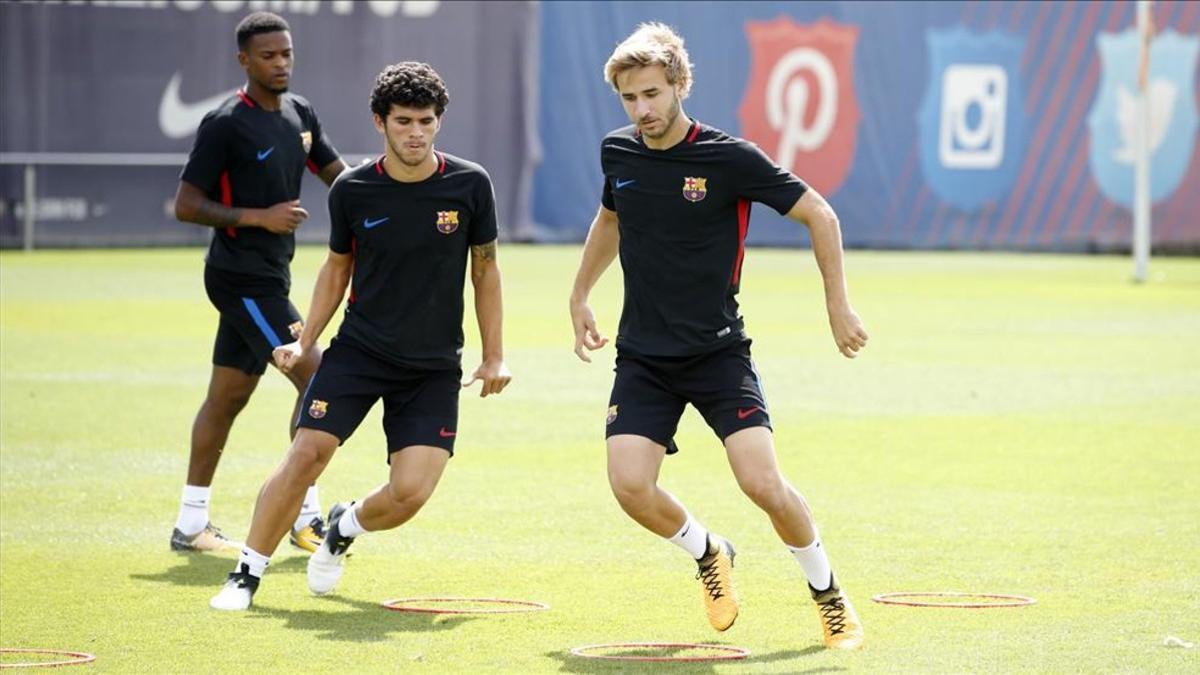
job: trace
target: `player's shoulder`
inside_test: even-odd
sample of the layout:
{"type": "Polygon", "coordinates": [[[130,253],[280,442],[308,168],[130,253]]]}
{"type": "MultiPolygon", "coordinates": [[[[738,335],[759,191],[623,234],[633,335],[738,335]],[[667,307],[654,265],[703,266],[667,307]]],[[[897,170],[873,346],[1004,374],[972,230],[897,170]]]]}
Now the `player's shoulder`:
{"type": "Polygon", "coordinates": [[[340,173],[330,187],[331,192],[335,191],[340,192],[345,189],[347,185],[379,182],[382,172],[379,164],[380,158],[366,159],[356,166],[348,168],[340,173]]]}
{"type": "Polygon", "coordinates": [[[603,139],[601,144],[602,150],[612,147],[619,147],[639,144],[638,133],[636,125],[631,124],[613,130],[607,133],[603,139]]]}
{"type": "Polygon", "coordinates": [[[291,92],[284,93],[285,100],[297,110],[303,114],[315,116],[315,110],[310,102],[304,97],[298,94],[291,92]]]}
{"type": "Polygon", "coordinates": [[[440,161],[439,171],[446,177],[453,177],[470,181],[484,181],[490,183],[490,175],[484,166],[476,162],[448,153],[437,151],[440,161]]]}
{"type": "Polygon", "coordinates": [[[246,107],[239,93],[235,92],[224,99],[214,108],[205,114],[202,119],[200,125],[201,127],[206,126],[220,127],[229,123],[244,111],[246,107]]]}
{"type": "Polygon", "coordinates": [[[729,133],[717,127],[697,122],[698,127],[691,144],[723,150],[737,151],[757,147],[751,142],[729,133]]]}

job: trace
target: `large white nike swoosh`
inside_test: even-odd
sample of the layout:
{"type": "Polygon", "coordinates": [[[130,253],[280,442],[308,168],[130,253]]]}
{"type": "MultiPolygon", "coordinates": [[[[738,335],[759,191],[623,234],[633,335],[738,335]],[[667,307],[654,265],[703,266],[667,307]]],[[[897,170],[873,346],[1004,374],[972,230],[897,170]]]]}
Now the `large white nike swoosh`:
{"type": "Polygon", "coordinates": [[[161,131],[169,138],[176,139],[187,137],[195,133],[205,114],[214,109],[227,98],[235,93],[235,89],[192,103],[184,103],[179,96],[181,73],[176,72],[168,83],[161,100],[158,113],[158,119],[161,131]]]}

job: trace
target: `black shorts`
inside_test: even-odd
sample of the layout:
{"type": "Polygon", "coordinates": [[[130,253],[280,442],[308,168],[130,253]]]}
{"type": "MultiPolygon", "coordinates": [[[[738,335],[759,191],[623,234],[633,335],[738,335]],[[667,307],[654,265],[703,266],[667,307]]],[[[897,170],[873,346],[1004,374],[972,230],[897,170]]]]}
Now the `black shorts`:
{"type": "Polygon", "coordinates": [[[378,399],[384,402],[383,428],[387,439],[389,464],[391,453],[415,445],[441,447],[453,456],[457,425],[459,395],[461,388],[461,369],[429,371],[406,368],[381,359],[344,340],[335,339],[325,352],[319,368],[310,381],[304,395],[297,422],[297,426],[324,431],[334,435],[343,443],[351,436],[378,399]]]}
{"type": "Polygon", "coordinates": [[[298,339],[303,324],[299,313],[289,300],[284,289],[268,294],[260,288],[252,291],[238,289],[247,288],[236,280],[236,276],[206,265],[205,272],[205,286],[209,299],[220,315],[213,351],[212,363],[217,366],[234,368],[251,375],[264,374],[274,348],[298,339]]]}
{"type": "Polygon", "coordinates": [[[735,432],[746,428],[771,425],[761,381],[750,355],[751,341],[747,339],[711,353],[686,357],[649,357],[619,352],[616,360],[615,377],[606,420],[606,437],[623,434],[640,435],[667,447],[668,455],[677,452],[673,439],[686,404],[691,403],[722,441],[735,432]]]}

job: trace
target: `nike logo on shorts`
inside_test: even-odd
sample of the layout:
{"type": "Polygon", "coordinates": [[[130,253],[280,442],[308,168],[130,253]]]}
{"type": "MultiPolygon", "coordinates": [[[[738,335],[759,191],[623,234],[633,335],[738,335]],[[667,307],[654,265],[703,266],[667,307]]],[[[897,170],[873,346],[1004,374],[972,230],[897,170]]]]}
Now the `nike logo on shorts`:
{"type": "Polygon", "coordinates": [[[444,426],[439,431],[439,436],[443,438],[451,438],[456,436],[456,432],[447,430],[444,426]]]}
{"type": "Polygon", "coordinates": [[[763,410],[761,407],[756,406],[748,409],[737,409],[737,416],[739,420],[743,420],[747,418],[756,412],[763,410]]]}

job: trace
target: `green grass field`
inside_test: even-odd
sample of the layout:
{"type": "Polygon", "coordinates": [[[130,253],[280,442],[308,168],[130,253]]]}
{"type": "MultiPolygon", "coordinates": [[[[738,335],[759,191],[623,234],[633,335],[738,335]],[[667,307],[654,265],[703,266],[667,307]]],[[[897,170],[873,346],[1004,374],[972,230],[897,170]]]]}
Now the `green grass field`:
{"type": "MultiPolygon", "coordinates": [[[[852,252],[846,257],[852,297],[872,336],[868,349],[854,362],[839,356],[828,333],[816,269],[808,251],[750,250],[741,299],[770,402],[784,471],[814,507],[833,563],[867,626],[867,647],[859,653],[826,653],[802,573],[732,478],[719,445],[693,409],[686,413],[679,438],[683,452],[665,463],[663,481],[703,523],[737,543],[741,617],[729,633],[714,634],[704,619],[695,568],[684,553],[628,521],[609,494],[604,473],[603,427],[614,352],[607,350],[589,366],[575,360],[565,304],[579,248],[508,246],[501,249],[506,305],[506,357],[516,379],[499,398],[464,396],[456,457],[426,510],[401,530],[363,536],[336,595],[316,599],[305,590],[304,558],[285,544],[275,557],[251,612],[232,616],[207,609],[233,559],[172,554],[167,545],[184,477],[189,426],[204,393],[216,316],[203,295],[201,250],[4,253],[0,262],[0,646],[82,650],[99,656],[88,670],[149,672],[352,671],[660,672],[663,665],[611,665],[568,656],[571,646],[618,641],[715,641],[752,650],[745,662],[677,667],[688,672],[1198,672],[1200,651],[1163,647],[1165,635],[1200,641],[1200,259],[1155,259],[1150,284],[1133,286],[1126,258],[852,252]],[[535,614],[448,618],[383,611],[384,598],[430,596],[505,596],[547,602],[552,611],[535,614]],[[1039,603],[1019,609],[962,610],[891,607],[870,602],[878,592],[951,590],[1032,595],[1039,603]]],[[[286,422],[294,393],[282,377],[270,372],[234,429],[215,483],[213,518],[228,534],[244,536],[257,489],[287,447],[286,422]]],[[[359,497],[387,477],[378,407],[335,459],[321,482],[323,504],[359,497]]],[[[619,271],[612,270],[592,298],[603,329],[613,334],[620,303],[619,271]]],[[[294,300],[303,312],[323,250],[308,247],[296,255],[294,300]]],[[[466,368],[478,364],[478,337],[468,309],[466,368]]]]}

